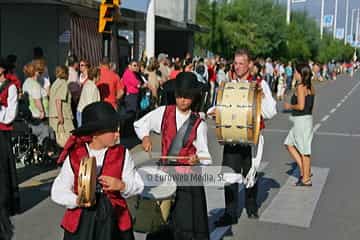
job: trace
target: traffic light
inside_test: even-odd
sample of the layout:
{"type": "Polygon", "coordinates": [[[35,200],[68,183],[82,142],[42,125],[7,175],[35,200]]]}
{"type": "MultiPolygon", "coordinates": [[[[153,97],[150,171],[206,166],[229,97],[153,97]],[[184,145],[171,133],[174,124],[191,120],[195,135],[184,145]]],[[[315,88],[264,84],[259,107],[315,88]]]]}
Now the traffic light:
{"type": "Polygon", "coordinates": [[[99,24],[98,31],[101,33],[112,33],[111,29],[118,15],[120,0],[102,0],[101,5],[100,3],[99,18],[99,24]]]}

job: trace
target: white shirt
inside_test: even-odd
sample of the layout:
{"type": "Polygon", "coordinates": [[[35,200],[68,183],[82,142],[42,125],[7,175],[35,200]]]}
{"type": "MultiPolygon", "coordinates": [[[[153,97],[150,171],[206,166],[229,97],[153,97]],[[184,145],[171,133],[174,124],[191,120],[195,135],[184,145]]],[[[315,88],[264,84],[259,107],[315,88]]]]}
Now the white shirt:
{"type": "MultiPolygon", "coordinates": [[[[73,191],[74,185],[74,174],[70,162],[69,156],[67,156],[59,174],[56,178],[53,184],[51,192],[51,199],[58,204],[63,205],[70,209],[76,208],[77,206],[76,202],[77,196],[73,191]]],[[[125,188],[121,195],[125,198],[127,198],[134,195],[139,194],[143,191],[144,185],[143,180],[135,169],[134,162],[129,153],[126,149],[124,164],[122,174],[122,180],[125,184],[125,188]]],[[[89,156],[96,158],[97,172],[99,172],[103,164],[104,158],[107,148],[99,150],[93,150],[87,145],[89,156]]]]}
{"type": "MultiPolygon", "coordinates": [[[[151,131],[158,133],[162,132],[161,131],[161,125],[165,109],[165,106],[161,106],[156,109],[150,112],[140,119],[134,123],[135,131],[139,139],[143,139],[145,136],[149,136],[151,131]]],[[[203,120],[199,125],[197,129],[196,138],[193,143],[193,145],[196,149],[196,153],[198,157],[210,158],[210,160],[200,160],[200,163],[204,165],[208,165],[212,163],[211,156],[208,149],[207,136],[207,125],[203,120]]],[[[191,115],[191,110],[187,114],[181,113],[176,107],[176,122],[177,130],[179,130],[184,123],[191,115]]]]}
{"type": "MultiPolygon", "coordinates": [[[[0,123],[5,124],[9,124],[15,119],[17,112],[18,100],[17,102],[18,96],[16,86],[13,84],[9,86],[8,90],[8,94],[7,101],[8,105],[7,107],[0,105],[0,123]]],[[[4,83],[0,83],[0,87],[2,84],[4,83]]]]}
{"type": "Polygon", "coordinates": [[[69,70],[68,82],[74,82],[79,83],[79,77],[78,73],[75,68],[74,68],[70,66],[69,65],[68,72],[69,70]]]}

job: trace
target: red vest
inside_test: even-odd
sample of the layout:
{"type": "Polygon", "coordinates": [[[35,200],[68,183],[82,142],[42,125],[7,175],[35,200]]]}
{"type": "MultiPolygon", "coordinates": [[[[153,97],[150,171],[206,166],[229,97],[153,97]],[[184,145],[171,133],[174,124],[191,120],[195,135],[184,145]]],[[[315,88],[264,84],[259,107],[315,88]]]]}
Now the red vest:
{"type": "MultiPolygon", "coordinates": [[[[120,179],[122,178],[122,172],[124,164],[125,158],[125,148],[120,145],[116,145],[116,146],[109,148],[105,154],[105,157],[103,165],[102,174],[103,175],[114,177],[120,179]]],[[[113,207],[117,217],[118,227],[121,231],[125,231],[130,229],[132,227],[131,216],[126,203],[125,199],[121,196],[120,192],[105,192],[113,207]]],[[[61,225],[64,229],[72,233],[76,232],[78,228],[80,221],[82,210],[82,208],[76,208],[74,209],[67,209],[63,218],[61,225]]],[[[88,155],[88,153],[85,145],[70,152],[70,161],[74,175],[74,193],[77,194],[78,192],[78,173],[81,160],[88,155]]]]}
{"type": "MultiPolygon", "coordinates": [[[[6,86],[5,87],[0,94],[0,105],[6,107],[8,106],[7,97],[8,99],[8,91],[10,86],[14,84],[12,83],[11,83],[6,86]]],[[[0,131],[9,131],[13,130],[12,124],[6,124],[0,123],[0,131]]]]}
{"type": "MultiPolygon", "coordinates": [[[[161,141],[162,151],[162,155],[164,156],[168,155],[172,142],[177,134],[176,117],[176,105],[170,105],[166,106],[162,121],[161,131],[162,135],[161,141]]],[[[189,136],[185,144],[181,149],[178,156],[188,156],[196,154],[196,149],[193,145],[193,141],[197,138],[197,129],[202,120],[198,115],[192,128],[189,136]]],[[[188,159],[178,159],[178,163],[186,165],[188,164],[188,159]]],[[[195,112],[190,114],[196,114],[195,112]]]]}

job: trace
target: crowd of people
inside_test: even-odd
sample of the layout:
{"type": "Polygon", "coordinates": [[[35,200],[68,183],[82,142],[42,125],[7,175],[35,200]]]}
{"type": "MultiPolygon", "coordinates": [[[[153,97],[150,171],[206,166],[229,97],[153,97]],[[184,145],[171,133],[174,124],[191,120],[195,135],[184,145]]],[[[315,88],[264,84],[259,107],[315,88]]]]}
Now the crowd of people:
{"type": "MultiPolygon", "coordinates": [[[[20,116],[28,125],[40,146],[55,144],[61,153],[59,159],[62,169],[53,186],[52,199],[68,208],[62,224],[65,231],[65,239],[114,239],[118,237],[125,239],[134,239],[129,211],[102,212],[111,206],[124,207],[124,198],[140,193],[144,186],[128,151],[119,144],[119,130],[123,136],[132,128],[141,141],[145,151],[151,151],[150,130],[162,133],[162,153],[189,156],[180,164],[189,165],[199,164],[208,165],[212,163],[207,144],[205,114],[214,115],[217,90],[220,85],[227,82],[255,81],[263,92],[261,130],[265,127],[264,119],[270,119],[278,113],[274,96],[280,101],[295,90],[290,103],[284,102],[284,109],[291,110],[294,125],[284,143],[299,167],[300,173],[296,186],[308,187],[312,185],[311,172],[312,111],[315,99],[315,92],[312,81],[336,80],[336,75],[342,72],[353,73],[359,66],[358,62],[340,64],[332,61],[328,64],[321,65],[311,62],[303,64],[289,62],[285,64],[269,59],[253,59],[246,49],[238,50],[231,62],[219,56],[207,58],[194,57],[187,53],[184,59],[170,57],[162,52],[156,57],[139,61],[131,60],[123,72],[118,72],[116,64],[104,57],[98,65],[91,66],[89,59],[79,59],[74,54],[67,58],[67,65],[56,66],[54,82],[50,78],[45,58],[41,48],[35,48],[33,59],[23,67],[25,79],[21,82],[15,73],[16,55],[10,55],[0,62],[0,148],[1,156],[0,165],[0,194],[0,239],[11,239],[12,229],[8,216],[15,214],[19,207],[19,194],[16,181],[16,169],[11,143],[12,121],[20,116]],[[92,209],[79,205],[77,198],[77,167],[83,155],[91,155],[96,157],[100,181],[99,206],[92,209]],[[98,221],[96,214],[102,214],[110,224],[106,230],[98,221]],[[189,138],[178,143],[177,131],[182,132],[189,138]],[[93,227],[92,231],[84,230],[89,224],[93,227]],[[210,161],[202,161],[199,157],[207,157],[210,161]],[[85,221],[79,218],[81,214],[87,216],[85,221]],[[95,238],[88,235],[94,233],[95,238]],[[114,226],[114,217],[117,222],[114,226]]],[[[174,239],[209,239],[204,188],[190,188],[182,187],[177,190],[174,208],[171,220],[176,228],[174,239]],[[197,209],[186,214],[182,212],[182,208],[197,209]],[[187,222],[199,221],[197,227],[187,222]]],[[[255,157],[249,144],[224,144],[223,165],[232,168],[246,179],[245,206],[249,218],[258,218],[256,169],[253,163],[261,161],[264,141],[262,135],[255,157]]],[[[238,223],[238,183],[234,182],[225,187],[225,214],[214,224],[218,227],[238,223]]],[[[56,152],[53,148],[45,148],[46,155],[50,157],[56,152]]]]}

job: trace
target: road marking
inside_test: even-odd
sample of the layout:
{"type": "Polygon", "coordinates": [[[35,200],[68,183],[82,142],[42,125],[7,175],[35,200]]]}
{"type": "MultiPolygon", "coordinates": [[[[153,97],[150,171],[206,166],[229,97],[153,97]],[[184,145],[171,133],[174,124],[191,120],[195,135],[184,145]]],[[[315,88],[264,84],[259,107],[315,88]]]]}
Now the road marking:
{"type": "Polygon", "coordinates": [[[325,122],[330,116],[329,114],[325,116],[321,119],[321,122],[325,122]]]}
{"type": "Polygon", "coordinates": [[[281,188],[278,194],[274,198],[268,207],[261,213],[260,221],[284,224],[294,226],[308,228],[310,227],[312,218],[318,201],[327,178],[329,172],[329,168],[323,168],[313,167],[312,170],[313,175],[312,179],[313,187],[295,187],[294,184],[297,180],[295,176],[290,176],[285,184],[281,188]]]}
{"type": "Polygon", "coordinates": [[[336,110],[336,108],[333,108],[330,112],[332,115],[336,110]]]}
{"type": "Polygon", "coordinates": [[[315,125],[313,129],[313,133],[316,133],[317,131],[321,126],[322,125],[318,123],[318,124],[315,125]]]}
{"type": "Polygon", "coordinates": [[[263,129],[262,131],[267,132],[273,132],[288,133],[289,131],[290,130],[276,129],[265,129],[267,128],[263,129]]]}
{"type": "MultiPolygon", "coordinates": [[[[209,221],[211,223],[215,222],[222,215],[224,207],[225,207],[224,188],[222,187],[218,188],[214,187],[206,187],[205,189],[207,202],[209,221]]],[[[228,226],[224,227],[214,228],[210,234],[210,239],[213,240],[218,240],[222,238],[230,228],[232,226],[228,226]]],[[[269,161],[262,161],[260,164],[258,172],[262,172],[269,165],[269,161]]],[[[244,185],[240,183],[239,188],[239,193],[244,190],[244,185]]]]}
{"type": "MultiPolygon", "coordinates": [[[[360,134],[345,133],[331,132],[317,132],[317,131],[321,125],[322,124],[316,124],[313,130],[316,135],[331,136],[336,136],[353,137],[360,137],[360,134]]],[[[276,133],[285,133],[289,132],[289,130],[277,129],[267,129],[267,130],[263,132],[276,133]]]]}
{"type": "Polygon", "coordinates": [[[340,103],[338,103],[336,107],[338,108],[343,104],[340,103]]]}

